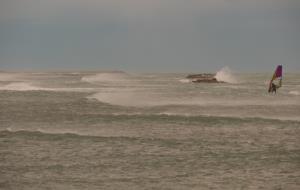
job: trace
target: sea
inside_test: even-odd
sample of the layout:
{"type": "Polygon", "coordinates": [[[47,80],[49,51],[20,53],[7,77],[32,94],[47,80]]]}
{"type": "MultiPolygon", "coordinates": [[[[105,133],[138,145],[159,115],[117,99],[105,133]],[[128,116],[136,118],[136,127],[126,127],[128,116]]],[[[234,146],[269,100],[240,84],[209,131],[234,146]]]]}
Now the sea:
{"type": "Polygon", "coordinates": [[[185,78],[188,73],[127,73],[118,71],[108,72],[104,71],[82,72],[0,72],[0,190],[39,190],[43,189],[72,190],[184,190],[228,189],[296,190],[300,189],[300,73],[284,73],[282,85],[275,94],[268,93],[268,85],[273,73],[233,73],[225,68],[216,73],[216,78],[225,83],[193,83],[185,78]]]}

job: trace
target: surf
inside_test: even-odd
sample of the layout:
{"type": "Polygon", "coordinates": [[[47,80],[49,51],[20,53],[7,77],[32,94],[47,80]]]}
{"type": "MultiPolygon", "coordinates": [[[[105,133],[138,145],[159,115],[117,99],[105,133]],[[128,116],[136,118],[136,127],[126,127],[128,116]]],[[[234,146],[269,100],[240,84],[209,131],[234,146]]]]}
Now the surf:
{"type": "Polygon", "coordinates": [[[0,87],[0,90],[15,91],[32,91],[47,90],[48,90],[48,91],[52,89],[48,89],[42,88],[32,85],[31,83],[25,82],[12,82],[14,83],[10,83],[6,85],[0,87]]]}
{"type": "Polygon", "coordinates": [[[216,73],[215,78],[220,82],[224,82],[228,83],[237,84],[238,82],[237,78],[234,75],[232,71],[229,67],[225,66],[227,67],[224,67],[216,73]]]}
{"type": "Polygon", "coordinates": [[[106,72],[102,73],[98,73],[94,75],[83,76],[81,79],[82,82],[93,83],[123,83],[127,81],[131,81],[132,79],[131,75],[128,74],[124,72],[106,72]]]}

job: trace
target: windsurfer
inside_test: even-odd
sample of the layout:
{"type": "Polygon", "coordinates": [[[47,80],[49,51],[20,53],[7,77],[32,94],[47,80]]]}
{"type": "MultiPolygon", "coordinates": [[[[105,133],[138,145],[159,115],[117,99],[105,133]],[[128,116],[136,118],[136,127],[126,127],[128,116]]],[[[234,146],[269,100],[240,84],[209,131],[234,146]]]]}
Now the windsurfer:
{"type": "Polygon", "coordinates": [[[281,87],[282,85],[282,65],[278,65],[269,84],[269,88],[268,92],[270,93],[274,93],[276,94],[277,89],[281,87]],[[279,82],[277,86],[274,82],[276,80],[277,82],[279,79],[279,82]]]}
{"type": "Polygon", "coordinates": [[[272,82],[271,85],[270,91],[268,92],[275,93],[276,95],[276,91],[278,87],[272,82]]]}

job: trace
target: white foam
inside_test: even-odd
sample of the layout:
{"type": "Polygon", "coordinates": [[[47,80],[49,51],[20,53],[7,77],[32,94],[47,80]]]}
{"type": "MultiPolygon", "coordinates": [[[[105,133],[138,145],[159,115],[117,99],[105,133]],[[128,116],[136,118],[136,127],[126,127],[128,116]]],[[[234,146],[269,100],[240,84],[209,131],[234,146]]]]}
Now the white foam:
{"type": "Polygon", "coordinates": [[[187,117],[200,116],[204,116],[206,115],[201,115],[197,114],[199,115],[190,113],[186,113],[178,112],[180,113],[173,112],[169,112],[165,111],[167,112],[161,112],[157,114],[154,115],[159,115],[166,116],[164,115],[169,116],[182,116],[187,117]]]}
{"type": "Polygon", "coordinates": [[[298,91],[290,91],[289,94],[299,96],[300,94],[300,92],[298,91]]]}
{"type": "Polygon", "coordinates": [[[99,73],[95,75],[81,77],[83,78],[81,79],[83,82],[94,83],[104,82],[105,83],[122,83],[131,79],[130,75],[127,74],[122,72],[116,72],[112,73],[99,73]]]}
{"type": "Polygon", "coordinates": [[[233,84],[238,83],[237,79],[236,78],[233,74],[231,70],[230,71],[229,67],[226,66],[216,73],[215,78],[220,82],[235,83],[233,84]]]}
{"type": "Polygon", "coordinates": [[[162,100],[154,94],[135,91],[118,91],[113,92],[105,92],[97,93],[93,95],[88,97],[90,99],[95,99],[102,102],[114,105],[129,106],[133,106],[137,107],[142,106],[155,106],[162,105],[162,100]]]}
{"type": "Polygon", "coordinates": [[[167,96],[164,94],[150,90],[144,89],[136,89],[132,88],[128,89],[116,89],[116,88],[109,91],[102,92],[99,92],[87,97],[89,99],[95,99],[101,102],[107,103],[113,105],[127,106],[138,107],[142,107],[146,106],[148,107],[155,106],[178,105],[194,105],[198,103],[203,104],[205,104],[205,101],[198,100],[200,99],[198,98],[196,99],[188,97],[179,97],[175,95],[170,94],[167,96]]]}
{"type": "Polygon", "coordinates": [[[144,89],[143,90],[130,88],[131,89],[122,89],[112,88],[111,90],[98,92],[86,98],[91,99],[95,99],[101,102],[107,103],[113,105],[128,106],[132,107],[155,106],[167,106],[171,105],[192,106],[228,106],[232,107],[237,106],[244,106],[251,105],[255,106],[266,105],[270,106],[287,105],[299,105],[299,101],[292,99],[287,99],[276,101],[278,97],[268,96],[262,98],[258,100],[257,98],[237,98],[239,99],[232,98],[228,99],[220,97],[211,97],[206,95],[190,96],[180,96],[171,93],[167,95],[162,92],[160,92],[144,89]]]}
{"type": "Polygon", "coordinates": [[[0,86],[0,90],[15,91],[49,91],[66,92],[95,92],[100,90],[97,88],[52,88],[38,87],[33,85],[33,84],[26,82],[15,82],[2,86],[0,86]]]}
{"type": "Polygon", "coordinates": [[[180,79],[179,81],[182,83],[189,83],[192,82],[188,79],[180,79]]]}
{"type": "Polygon", "coordinates": [[[150,106],[154,106],[175,105],[193,105],[195,102],[191,99],[173,97],[173,96],[164,97],[160,94],[149,91],[143,91],[136,89],[126,89],[121,90],[119,89],[115,89],[109,91],[96,93],[93,95],[86,97],[89,99],[95,99],[101,102],[107,103],[112,105],[129,106],[137,107],[150,106]]]}
{"type": "Polygon", "coordinates": [[[41,90],[45,90],[45,89],[34,86],[32,84],[24,82],[15,82],[8,84],[1,87],[0,86],[0,90],[4,90],[17,91],[32,91],[41,90]]]}

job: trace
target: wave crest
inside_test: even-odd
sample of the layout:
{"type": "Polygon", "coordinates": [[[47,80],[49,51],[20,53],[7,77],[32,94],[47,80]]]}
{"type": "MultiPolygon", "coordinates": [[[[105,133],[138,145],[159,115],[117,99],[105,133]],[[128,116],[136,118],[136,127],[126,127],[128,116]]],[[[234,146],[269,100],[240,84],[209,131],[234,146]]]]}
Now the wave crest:
{"type": "Polygon", "coordinates": [[[216,81],[222,82],[231,83],[235,84],[238,83],[237,79],[235,77],[232,72],[229,68],[230,67],[225,66],[227,67],[224,67],[219,71],[216,73],[215,78],[218,80],[216,81]]]}
{"type": "Polygon", "coordinates": [[[300,94],[300,92],[298,91],[290,91],[289,94],[299,96],[300,94]]]}
{"type": "Polygon", "coordinates": [[[118,83],[130,80],[130,75],[127,74],[123,72],[113,72],[109,73],[97,73],[99,74],[89,76],[85,76],[81,78],[81,81],[91,83],[96,83],[100,82],[109,83],[118,83]]]}
{"type": "Polygon", "coordinates": [[[184,83],[191,83],[191,80],[187,79],[180,79],[179,82],[184,83]]]}
{"type": "Polygon", "coordinates": [[[0,90],[4,90],[17,91],[31,91],[42,90],[46,90],[46,89],[34,86],[32,84],[24,82],[15,82],[8,84],[4,86],[0,87],[0,90]]]}

